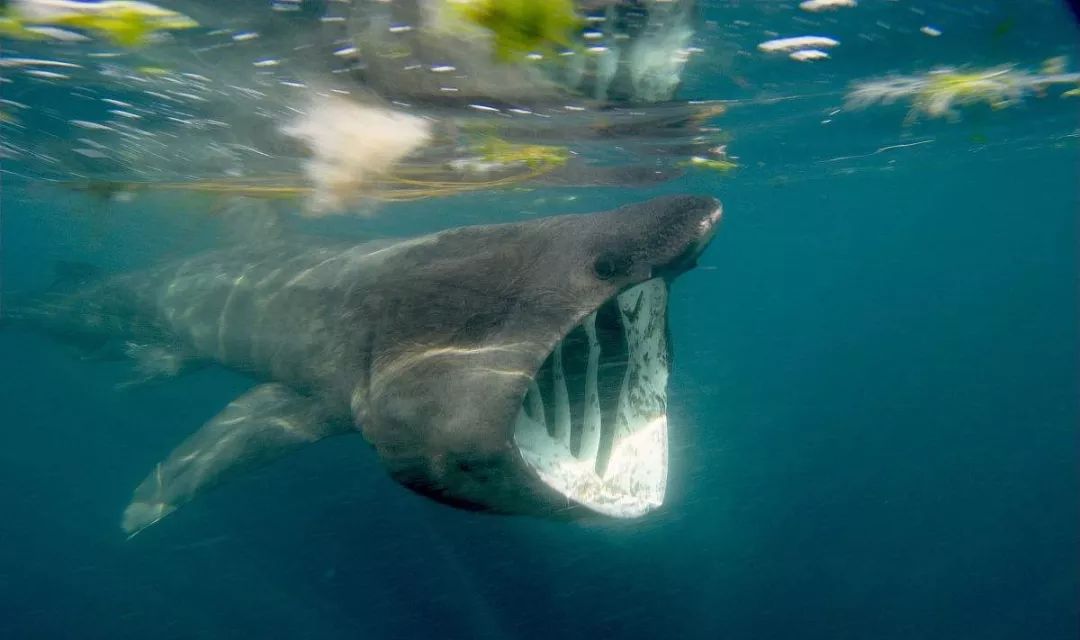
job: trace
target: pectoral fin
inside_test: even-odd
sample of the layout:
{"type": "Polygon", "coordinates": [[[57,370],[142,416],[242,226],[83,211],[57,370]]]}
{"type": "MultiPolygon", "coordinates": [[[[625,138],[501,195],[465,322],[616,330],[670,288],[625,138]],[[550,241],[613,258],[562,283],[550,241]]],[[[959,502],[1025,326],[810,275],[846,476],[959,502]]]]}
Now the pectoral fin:
{"type": "Polygon", "coordinates": [[[349,432],[352,426],[340,417],[330,415],[322,403],[299,394],[280,384],[263,384],[240,396],[186,440],[152,471],[136,489],[131,503],[124,512],[122,526],[127,533],[134,535],[164,517],[206,490],[248,469],[265,464],[301,446],[315,442],[325,437],[349,432]]]}

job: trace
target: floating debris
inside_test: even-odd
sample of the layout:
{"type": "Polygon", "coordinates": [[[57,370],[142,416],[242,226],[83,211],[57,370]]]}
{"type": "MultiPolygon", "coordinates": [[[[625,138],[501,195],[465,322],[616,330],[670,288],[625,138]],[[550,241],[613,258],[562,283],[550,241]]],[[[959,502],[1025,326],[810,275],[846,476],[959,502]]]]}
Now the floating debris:
{"type": "Polygon", "coordinates": [[[686,161],[680,163],[676,166],[702,168],[725,173],[735,169],[739,166],[735,161],[737,157],[729,155],[727,151],[727,145],[719,145],[708,150],[708,156],[702,156],[696,155],[691,157],[686,161]]]}
{"type": "Polygon", "coordinates": [[[112,127],[104,124],[88,121],[75,119],[68,122],[71,124],[80,128],[90,130],[111,131],[112,127]]]}
{"type": "Polygon", "coordinates": [[[1067,69],[1067,58],[1064,56],[1057,56],[1046,59],[1042,64],[1040,68],[1040,73],[1048,75],[1054,75],[1066,73],[1067,69]]]}
{"type": "Polygon", "coordinates": [[[422,118],[373,106],[358,104],[339,97],[316,97],[304,113],[281,131],[287,135],[304,142],[312,154],[305,164],[306,176],[314,186],[314,192],[309,202],[309,211],[314,214],[325,214],[343,210],[379,177],[386,174],[402,159],[430,140],[430,123],[422,118]]]}
{"type": "Polygon", "coordinates": [[[135,113],[119,109],[110,109],[108,112],[119,117],[131,119],[142,119],[143,116],[135,113]]]}
{"type": "Polygon", "coordinates": [[[45,35],[36,32],[28,28],[19,20],[7,14],[0,14],[0,36],[21,40],[37,40],[46,39],[45,35]]]}
{"type": "Polygon", "coordinates": [[[789,54],[789,57],[794,60],[802,62],[824,60],[830,57],[827,52],[817,49],[800,49],[789,54]]]}
{"type": "Polygon", "coordinates": [[[47,80],[65,80],[70,79],[71,76],[61,73],[38,69],[29,69],[22,72],[29,76],[47,80]]]}
{"type": "Polygon", "coordinates": [[[448,0],[447,5],[460,19],[487,30],[493,36],[494,54],[499,61],[506,61],[532,53],[550,51],[558,47],[571,47],[573,35],[585,23],[576,13],[573,0],[448,0]]]}
{"type": "Polygon", "coordinates": [[[77,64],[53,60],[46,59],[11,57],[0,58],[0,68],[17,68],[26,66],[43,67],[54,67],[74,69],[82,68],[82,66],[77,64]]]}
{"type": "Polygon", "coordinates": [[[841,8],[849,8],[858,6],[856,0],[805,0],[799,4],[800,9],[810,12],[818,12],[835,10],[841,8]]]}
{"type": "Polygon", "coordinates": [[[793,51],[803,49],[816,49],[831,48],[839,45],[840,42],[832,38],[821,36],[800,36],[795,37],[776,39],[763,42],[758,45],[758,49],[763,52],[769,53],[793,51]]]}
{"type": "Polygon", "coordinates": [[[707,169],[722,172],[727,172],[732,170],[738,168],[738,164],[729,160],[709,158],[702,156],[692,156],[690,159],[680,164],[680,166],[687,166],[707,169]]]}
{"type": "Polygon", "coordinates": [[[145,44],[157,32],[188,29],[198,26],[197,22],[187,16],[150,3],[134,0],[104,0],[97,2],[88,2],[73,0],[11,0],[8,11],[0,20],[0,34],[20,39],[39,39],[42,35],[40,27],[65,27],[93,33],[122,46],[135,46],[145,44]]]}
{"type": "Polygon", "coordinates": [[[86,148],[75,148],[73,151],[85,157],[95,159],[103,159],[109,157],[101,151],[96,149],[86,148]]]}
{"type": "Polygon", "coordinates": [[[518,165],[523,165],[533,169],[544,168],[552,168],[564,165],[570,157],[568,148],[556,146],[529,144],[515,144],[496,138],[490,138],[481,144],[473,147],[483,161],[491,167],[503,168],[518,165]]]}
{"type": "Polygon", "coordinates": [[[1026,95],[1033,93],[1041,95],[1052,85],[1080,83],[1080,73],[1037,74],[1015,69],[1011,64],[982,70],[962,71],[950,68],[935,69],[923,75],[895,76],[860,82],[854,85],[846,98],[845,109],[860,109],[877,104],[887,105],[903,100],[910,100],[912,105],[905,122],[914,122],[921,114],[933,118],[944,117],[955,120],[959,115],[954,107],[982,103],[988,104],[992,109],[1003,109],[1021,102],[1026,95]]]}
{"type": "Polygon", "coordinates": [[[35,36],[35,39],[41,39],[54,40],[60,42],[89,42],[91,39],[83,34],[57,27],[43,26],[31,26],[25,27],[24,31],[35,36]]]}

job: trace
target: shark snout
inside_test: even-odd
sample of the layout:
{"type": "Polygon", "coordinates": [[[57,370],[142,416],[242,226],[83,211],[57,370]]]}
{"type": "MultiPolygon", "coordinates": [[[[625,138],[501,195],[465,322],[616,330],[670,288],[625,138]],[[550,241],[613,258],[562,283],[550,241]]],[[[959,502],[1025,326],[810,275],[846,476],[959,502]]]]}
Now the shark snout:
{"type": "Polygon", "coordinates": [[[658,275],[675,276],[695,267],[698,258],[704,251],[711,241],[722,217],[723,209],[721,202],[714,197],[690,196],[679,196],[671,199],[666,203],[666,211],[656,219],[653,236],[659,239],[658,245],[653,248],[655,256],[654,268],[658,275]]]}
{"type": "Polygon", "coordinates": [[[723,208],[722,204],[718,199],[712,198],[708,198],[708,204],[707,213],[699,221],[697,226],[698,236],[696,240],[691,243],[690,252],[694,261],[702,253],[711,241],[715,233],[723,214],[723,208]]]}
{"type": "Polygon", "coordinates": [[[718,199],[710,198],[710,206],[709,211],[705,218],[699,224],[699,229],[701,233],[706,239],[710,239],[715,232],[716,227],[722,217],[723,211],[722,203],[718,199]]]}

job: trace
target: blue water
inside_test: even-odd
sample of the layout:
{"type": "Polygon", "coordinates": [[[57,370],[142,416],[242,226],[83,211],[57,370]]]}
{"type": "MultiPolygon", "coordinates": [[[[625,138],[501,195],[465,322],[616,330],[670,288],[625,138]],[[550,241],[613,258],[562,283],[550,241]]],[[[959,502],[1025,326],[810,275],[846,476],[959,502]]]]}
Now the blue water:
{"type": "MultiPolygon", "coordinates": [[[[203,497],[130,541],[117,526],[132,490],[155,461],[252,383],[239,375],[213,367],[164,384],[118,392],[114,386],[131,378],[129,364],[86,361],[45,337],[19,330],[0,333],[0,638],[709,638],[1069,640],[1080,634],[1080,438],[1080,204],[1076,100],[1038,100],[1000,112],[975,107],[958,122],[934,121],[903,129],[903,105],[820,123],[837,104],[835,96],[795,106],[733,111],[727,121],[745,168],[735,175],[696,174],[651,190],[551,190],[551,202],[527,211],[515,205],[527,196],[489,194],[401,206],[395,216],[332,223],[357,234],[391,235],[550,213],[601,209],[664,192],[708,192],[724,200],[725,221],[698,268],[675,283],[671,312],[676,365],[670,385],[672,472],[667,506],[642,522],[582,525],[458,512],[413,495],[389,480],[360,438],[327,440],[203,497]],[[847,160],[833,159],[920,140],[931,143],[847,160]]],[[[194,222],[167,228],[140,204],[116,207],[9,181],[2,190],[5,290],[31,289],[48,281],[53,259],[90,259],[114,268],[139,266],[218,241],[194,222]]],[[[1008,3],[990,4],[970,33],[1010,20],[1006,33],[943,52],[916,52],[917,60],[987,63],[1075,52],[1075,25],[1063,7],[1049,4],[1035,17],[1008,3]]],[[[874,64],[863,58],[818,71],[790,64],[784,90],[840,86],[874,64]]],[[[691,68],[686,90],[714,98],[732,87],[703,67],[691,68]]],[[[727,1],[708,7],[711,20],[753,11],[727,1]]],[[[877,71],[911,71],[918,63],[888,58],[877,71]]]]}

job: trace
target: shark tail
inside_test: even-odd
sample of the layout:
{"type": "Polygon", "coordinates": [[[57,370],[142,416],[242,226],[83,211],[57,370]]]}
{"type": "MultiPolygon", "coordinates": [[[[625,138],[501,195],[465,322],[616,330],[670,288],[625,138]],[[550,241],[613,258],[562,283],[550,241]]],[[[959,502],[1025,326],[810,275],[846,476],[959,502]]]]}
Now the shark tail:
{"type": "Polygon", "coordinates": [[[73,261],[60,261],[54,264],[52,281],[46,288],[32,292],[0,292],[0,330],[14,328],[43,328],[50,324],[49,320],[55,316],[60,301],[79,290],[103,278],[103,271],[95,265],[73,261]]]}

